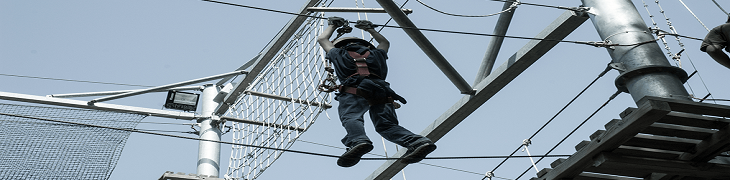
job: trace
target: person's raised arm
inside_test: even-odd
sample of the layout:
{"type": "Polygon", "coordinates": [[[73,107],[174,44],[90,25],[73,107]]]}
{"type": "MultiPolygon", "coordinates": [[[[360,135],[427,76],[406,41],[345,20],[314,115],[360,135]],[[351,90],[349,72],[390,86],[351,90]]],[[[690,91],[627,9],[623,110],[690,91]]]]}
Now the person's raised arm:
{"type": "Polygon", "coordinates": [[[371,28],[372,29],[368,29],[365,31],[368,31],[378,43],[377,49],[382,49],[387,52],[389,48],[390,44],[388,40],[385,37],[375,30],[371,28]]]}
{"type": "Polygon", "coordinates": [[[317,40],[320,45],[324,50],[325,52],[329,52],[330,50],[334,48],[334,45],[329,39],[337,28],[344,25],[348,22],[342,18],[338,17],[329,17],[328,20],[328,27],[319,35],[317,40]]]}
{"type": "Polygon", "coordinates": [[[330,38],[337,27],[334,26],[334,25],[330,25],[319,35],[317,40],[320,45],[324,50],[325,52],[329,52],[330,50],[334,48],[334,44],[328,39],[330,38]]]}
{"type": "Polygon", "coordinates": [[[377,47],[378,49],[382,49],[387,52],[389,48],[390,44],[388,40],[381,34],[375,30],[373,29],[378,26],[372,24],[372,22],[365,20],[358,20],[355,26],[356,27],[364,30],[370,33],[374,39],[378,42],[378,46],[377,47]]]}

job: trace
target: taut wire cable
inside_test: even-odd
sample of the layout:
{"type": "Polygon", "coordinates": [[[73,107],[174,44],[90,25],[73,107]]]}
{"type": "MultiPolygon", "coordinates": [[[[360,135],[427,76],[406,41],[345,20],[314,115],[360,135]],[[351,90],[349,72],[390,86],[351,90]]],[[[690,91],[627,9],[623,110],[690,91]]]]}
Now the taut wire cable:
{"type": "MultiPolygon", "coordinates": [[[[598,80],[602,77],[609,71],[611,70],[610,66],[607,65],[606,69],[602,72],[588,85],[570,101],[560,110],[550,119],[533,134],[526,140],[529,140],[533,138],[547,126],[569,106],[578,98],[589,88],[598,80]]],[[[489,172],[493,172],[495,171],[502,165],[513,155],[521,149],[525,144],[523,143],[516,149],[506,158],[500,163],[491,171],[489,172]]],[[[483,180],[488,177],[487,176],[481,179],[483,180]]]]}
{"type": "MultiPolygon", "coordinates": [[[[415,30],[436,32],[457,34],[472,35],[482,36],[501,37],[518,39],[531,40],[552,41],[578,44],[589,45],[596,47],[626,46],[636,46],[645,44],[657,41],[658,39],[642,42],[630,44],[610,44],[605,42],[585,41],[574,41],[553,39],[535,38],[515,36],[501,35],[497,35],[481,33],[465,32],[445,30],[408,27],[395,26],[389,25],[382,25],[374,24],[378,26],[406,29],[411,29],[415,30]]],[[[262,8],[230,3],[211,0],[201,0],[204,1],[223,4],[227,5],[243,7],[275,12],[287,14],[300,16],[304,16],[314,18],[326,19],[325,17],[321,17],[294,13],[276,10],[262,8]]],[[[675,34],[665,34],[663,35],[682,36],[675,34]]],[[[515,1],[501,1],[503,2],[513,2],[515,1]]],[[[495,1],[500,1],[502,0],[492,0],[495,1]]],[[[357,23],[355,22],[348,22],[351,23],[357,23]]],[[[698,39],[697,37],[692,39],[698,39]]]]}
{"type": "Polygon", "coordinates": [[[557,6],[540,4],[530,3],[520,2],[518,1],[520,0],[492,0],[490,1],[509,2],[517,2],[521,3],[520,4],[536,6],[542,7],[546,7],[559,9],[575,11],[582,12],[588,11],[590,9],[586,7],[571,7],[557,6]]]}
{"type": "Polygon", "coordinates": [[[501,14],[507,12],[511,11],[517,8],[517,6],[521,3],[519,2],[521,1],[517,0],[509,7],[508,8],[496,13],[484,15],[464,15],[454,14],[438,10],[426,4],[420,0],[416,0],[420,3],[426,7],[437,12],[448,15],[452,16],[463,17],[487,17],[501,14]]]}
{"type": "Polygon", "coordinates": [[[137,85],[131,84],[115,83],[99,82],[95,81],[75,80],[70,79],[50,78],[46,77],[30,76],[21,75],[5,74],[0,74],[0,76],[20,77],[24,78],[43,79],[48,80],[67,81],[73,82],[92,83],[99,84],[118,85],[127,86],[146,87],[154,87],[156,86],[137,85]]]}
{"type": "MultiPolygon", "coordinates": [[[[553,151],[566,140],[589,120],[596,114],[601,110],[620,94],[623,92],[619,90],[617,90],[614,94],[610,96],[608,100],[605,102],[595,111],[582,122],[574,129],[568,134],[552,148],[545,154],[548,155],[553,151]]],[[[519,176],[514,180],[521,178],[519,177],[521,177],[531,169],[531,167],[526,170],[519,176]]],[[[545,158],[544,157],[541,157],[535,162],[538,163],[545,158]]]]}
{"type": "MultiPolygon", "coordinates": [[[[710,29],[698,18],[691,10],[682,0],[679,0],[684,6],[698,21],[709,33],[710,29]]],[[[715,3],[717,4],[716,1],[715,3]]],[[[719,3],[718,6],[719,8],[719,3]]],[[[724,8],[723,11],[724,13],[724,8]]]]}
{"type": "MultiPolygon", "coordinates": [[[[0,115],[23,118],[62,123],[99,128],[111,129],[116,130],[133,132],[147,134],[171,137],[185,139],[204,141],[219,143],[224,144],[236,145],[259,148],[272,150],[289,152],[312,155],[327,157],[339,158],[341,156],[311,152],[301,151],[286,149],[275,148],[260,146],[246,144],[236,143],[221,141],[211,140],[189,137],[166,134],[144,131],[139,130],[135,129],[121,128],[112,127],[95,125],[82,123],[73,122],[58,120],[43,118],[34,117],[14,114],[0,113],[0,115]]],[[[508,156],[464,156],[462,157],[427,157],[423,159],[483,159],[500,158],[504,158],[508,156]]],[[[534,157],[568,157],[572,155],[535,155],[533,156],[512,156],[515,157],[525,158],[534,157]]],[[[402,159],[404,158],[360,158],[363,160],[395,160],[402,159]]]]}

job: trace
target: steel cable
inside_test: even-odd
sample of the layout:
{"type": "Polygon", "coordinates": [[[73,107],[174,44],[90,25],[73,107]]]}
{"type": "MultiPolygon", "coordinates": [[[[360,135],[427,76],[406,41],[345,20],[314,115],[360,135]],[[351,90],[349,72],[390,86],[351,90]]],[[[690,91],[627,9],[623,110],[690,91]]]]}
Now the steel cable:
{"type": "MultiPolygon", "coordinates": [[[[532,135],[528,138],[528,140],[532,139],[548,125],[578,98],[598,80],[602,77],[609,71],[612,69],[608,67],[602,72],[590,83],[570,101],[551,118],[532,135]]],[[[515,150],[505,159],[495,167],[492,171],[493,172],[495,171],[502,165],[511,157],[522,148],[525,144],[524,143],[521,145],[515,150]]],[[[487,177],[486,176],[482,179],[483,180],[487,177]]]]}
{"type": "Polygon", "coordinates": [[[75,80],[68,79],[52,78],[45,77],[29,76],[22,75],[4,74],[0,74],[0,76],[20,77],[25,78],[43,79],[48,80],[66,81],[75,82],[92,83],[99,84],[118,85],[127,86],[146,87],[153,87],[155,86],[137,85],[131,84],[115,83],[99,82],[95,81],[75,80]]]}
{"type": "MultiPolygon", "coordinates": [[[[406,29],[436,32],[457,34],[472,35],[482,36],[499,37],[518,39],[532,40],[551,41],[570,43],[578,44],[589,45],[596,47],[626,46],[636,46],[645,44],[656,41],[659,39],[648,41],[631,44],[609,44],[605,42],[585,41],[574,41],[554,39],[535,38],[503,35],[499,35],[480,33],[466,32],[446,30],[432,29],[423,28],[407,27],[387,25],[382,25],[374,24],[377,26],[406,29]]],[[[282,11],[250,6],[217,1],[211,0],[201,0],[203,1],[217,3],[234,6],[249,8],[268,11],[287,14],[293,15],[311,17],[311,18],[328,19],[325,17],[321,17],[282,11]]],[[[568,7],[554,6],[550,6],[557,8],[566,8],[568,7]]],[[[495,1],[510,2],[515,2],[511,1],[493,0],[495,1]]],[[[676,34],[665,34],[670,35],[681,36],[676,34]]],[[[348,23],[357,23],[351,21],[348,23]]]]}
{"type": "MultiPolygon", "coordinates": [[[[211,140],[189,137],[166,134],[144,131],[136,129],[120,128],[104,126],[73,122],[42,118],[20,115],[14,114],[0,113],[0,115],[23,118],[62,123],[90,127],[110,129],[124,131],[155,135],[178,138],[219,143],[225,144],[236,145],[266,149],[280,151],[312,155],[327,157],[339,158],[341,156],[311,152],[301,151],[286,149],[275,148],[260,146],[245,144],[211,140]]],[[[480,159],[499,158],[503,158],[507,156],[465,156],[463,157],[428,157],[423,159],[480,159]]],[[[533,156],[515,156],[518,157],[525,157],[523,158],[532,157],[567,157],[571,155],[535,155],[533,156]]],[[[363,160],[395,160],[402,159],[404,158],[360,158],[363,160]]]]}
{"type": "MultiPolygon", "coordinates": [[[[547,152],[546,155],[548,155],[553,151],[566,140],[581,127],[588,121],[596,114],[612,101],[616,97],[623,91],[617,90],[614,94],[610,96],[608,100],[605,102],[596,110],[568,134],[560,141],[547,152]]],[[[532,167],[533,166],[531,166],[515,179],[516,180],[520,178],[529,171],[532,167]]],[[[535,162],[538,163],[545,158],[543,157],[542,157],[535,162]]]]}
{"type": "Polygon", "coordinates": [[[517,5],[519,5],[521,1],[517,0],[508,8],[496,13],[484,15],[463,15],[448,13],[434,8],[426,4],[420,0],[416,0],[420,3],[426,7],[437,12],[447,15],[461,17],[487,17],[501,14],[507,12],[511,11],[517,8],[517,5]]]}

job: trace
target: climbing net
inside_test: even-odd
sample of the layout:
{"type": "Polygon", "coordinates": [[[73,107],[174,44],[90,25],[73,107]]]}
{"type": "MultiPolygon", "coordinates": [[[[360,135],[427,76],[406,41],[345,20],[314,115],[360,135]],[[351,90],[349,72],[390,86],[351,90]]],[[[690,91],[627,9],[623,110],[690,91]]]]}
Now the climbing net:
{"type": "MultiPolygon", "coordinates": [[[[317,90],[318,85],[326,78],[324,52],[316,42],[316,38],[321,32],[326,24],[326,19],[309,17],[305,22],[271,62],[253,82],[245,92],[227,112],[226,116],[260,122],[260,124],[242,123],[232,123],[233,142],[264,147],[283,149],[289,149],[306,129],[312,125],[320,113],[330,107],[331,98],[328,93],[324,93],[317,90]]],[[[233,145],[228,169],[225,178],[253,180],[258,177],[282,155],[283,151],[253,147],[233,145]]],[[[317,17],[324,17],[323,13],[312,13],[317,17]]],[[[326,6],[330,2],[324,1],[317,5],[326,6]]]]}
{"type": "Polygon", "coordinates": [[[111,127],[134,129],[145,116],[141,115],[94,110],[88,110],[21,105],[4,104],[0,103],[0,145],[0,179],[108,179],[120,156],[128,137],[131,132],[127,131],[92,127],[56,122],[44,121],[39,119],[49,119],[111,127]]]}

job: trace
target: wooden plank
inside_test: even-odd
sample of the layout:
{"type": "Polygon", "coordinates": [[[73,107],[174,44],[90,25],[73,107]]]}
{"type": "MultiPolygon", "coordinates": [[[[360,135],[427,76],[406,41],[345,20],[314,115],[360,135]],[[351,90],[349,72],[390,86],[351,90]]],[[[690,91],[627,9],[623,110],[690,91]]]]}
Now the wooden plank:
{"type": "Polygon", "coordinates": [[[607,129],[603,136],[592,142],[576,153],[544,176],[538,179],[542,180],[546,179],[550,180],[568,178],[573,178],[579,175],[586,167],[590,166],[593,162],[592,158],[604,151],[609,151],[618,147],[624,142],[633,137],[639,132],[659,119],[670,112],[671,110],[667,103],[650,99],[643,102],[640,107],[624,117],[622,122],[616,124],[607,129]]]}
{"type": "Polygon", "coordinates": [[[662,173],[652,173],[651,175],[645,178],[645,180],[671,180],[676,178],[674,177],[678,177],[675,179],[680,179],[682,178],[674,175],[669,175],[662,173]]]}
{"type": "Polygon", "coordinates": [[[586,172],[591,173],[608,174],[617,176],[630,177],[636,178],[649,176],[648,175],[652,172],[638,171],[629,171],[625,169],[620,169],[620,167],[595,167],[591,166],[583,170],[586,172]]]}
{"type": "Polygon", "coordinates": [[[681,160],[686,160],[696,162],[706,162],[711,159],[723,152],[730,150],[730,125],[726,126],[726,127],[719,129],[720,130],[707,139],[704,140],[697,144],[693,149],[695,153],[685,153],[678,158],[681,160]]]}
{"type": "MultiPolygon", "coordinates": [[[[724,123],[728,122],[726,119],[714,118],[714,125],[720,125],[720,127],[712,127],[719,130],[710,137],[697,144],[697,146],[693,148],[693,151],[685,153],[679,157],[679,159],[697,162],[705,162],[713,158],[722,152],[730,150],[730,125],[724,123]]],[[[646,97],[641,100],[659,100],[667,102],[671,109],[674,111],[704,115],[709,115],[723,117],[730,117],[730,106],[704,103],[690,102],[664,98],[654,97],[646,97]]],[[[703,120],[708,118],[695,118],[703,120]]]]}
{"type": "Polygon", "coordinates": [[[692,139],[699,140],[703,140],[707,138],[713,136],[711,135],[718,131],[709,129],[686,126],[659,123],[655,123],[643,130],[641,133],[648,134],[664,136],[673,137],[692,139]]]}
{"type": "Polygon", "coordinates": [[[656,122],[679,125],[695,127],[711,129],[718,129],[727,125],[730,124],[730,120],[718,118],[702,116],[700,115],[683,113],[679,112],[671,112],[660,120],[656,122]]]}
{"type": "Polygon", "coordinates": [[[589,173],[583,172],[585,173],[582,173],[577,177],[572,180],[643,180],[643,178],[627,177],[623,176],[609,175],[603,174],[589,173]]]}
{"type": "Polygon", "coordinates": [[[686,152],[690,152],[694,151],[694,147],[702,141],[696,140],[686,139],[673,137],[659,136],[639,134],[634,137],[622,144],[622,145],[629,146],[651,148],[664,150],[686,152]]]}
{"type": "Polygon", "coordinates": [[[683,112],[688,113],[696,114],[709,115],[723,117],[730,117],[730,106],[715,104],[703,103],[673,99],[657,97],[652,97],[648,96],[643,98],[638,102],[645,100],[657,100],[667,102],[673,111],[683,112]]]}
{"type": "Polygon", "coordinates": [[[688,161],[670,160],[666,160],[638,157],[617,155],[610,153],[600,153],[595,159],[594,163],[595,169],[601,169],[602,173],[615,174],[624,174],[631,173],[638,174],[638,172],[644,172],[647,174],[639,177],[646,177],[654,173],[662,173],[670,175],[677,175],[711,179],[730,179],[730,165],[700,163],[696,163],[688,161]]]}
{"type": "Polygon", "coordinates": [[[671,151],[655,149],[642,147],[624,146],[623,145],[611,152],[616,154],[623,155],[631,155],[633,156],[644,157],[662,159],[675,159],[679,157],[679,156],[683,154],[683,152],[671,151]]]}

